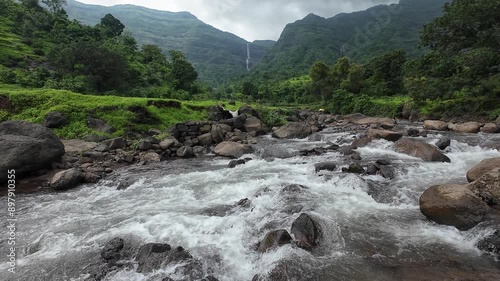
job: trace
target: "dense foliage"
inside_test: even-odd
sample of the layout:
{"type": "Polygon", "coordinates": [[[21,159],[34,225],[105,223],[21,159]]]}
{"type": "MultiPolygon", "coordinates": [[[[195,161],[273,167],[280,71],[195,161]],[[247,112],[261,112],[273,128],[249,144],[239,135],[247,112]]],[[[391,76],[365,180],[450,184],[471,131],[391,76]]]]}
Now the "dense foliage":
{"type": "Polygon", "coordinates": [[[171,50],[169,62],[160,48],[154,45],[144,45],[140,47],[134,38],[129,33],[124,33],[125,25],[111,14],[106,14],[96,26],[84,25],[75,20],[69,20],[63,7],[64,0],[42,0],[49,10],[42,8],[37,0],[24,0],[19,3],[12,0],[2,0],[0,10],[2,18],[2,30],[13,42],[0,55],[0,63],[10,69],[2,68],[0,78],[3,83],[14,83],[29,87],[41,87],[70,90],[83,93],[103,93],[124,95],[189,98],[203,91],[195,82],[199,76],[184,54],[179,51],[171,50]]]}

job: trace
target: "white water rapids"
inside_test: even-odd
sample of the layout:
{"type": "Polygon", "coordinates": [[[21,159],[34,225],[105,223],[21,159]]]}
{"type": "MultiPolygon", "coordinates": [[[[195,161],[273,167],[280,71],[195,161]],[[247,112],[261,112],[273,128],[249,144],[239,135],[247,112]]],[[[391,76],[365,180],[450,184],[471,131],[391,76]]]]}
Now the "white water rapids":
{"type": "MultiPolygon", "coordinates": [[[[264,160],[257,155],[246,155],[254,160],[233,169],[225,168],[229,160],[211,157],[188,160],[171,161],[160,165],[123,169],[114,179],[61,193],[48,192],[18,196],[19,219],[17,224],[18,260],[16,278],[4,273],[7,269],[5,256],[0,257],[0,280],[85,280],[83,270],[106,242],[117,236],[140,244],[156,242],[183,246],[196,258],[202,261],[207,272],[222,281],[250,281],[254,275],[270,272],[278,262],[283,262],[300,269],[301,274],[289,280],[411,280],[393,275],[392,263],[417,265],[415,272],[447,259],[459,269],[463,267],[500,269],[492,257],[486,256],[476,248],[477,241],[492,232],[492,228],[479,226],[467,232],[430,222],[419,212],[418,197],[430,186],[443,183],[465,183],[465,172],[483,159],[500,156],[500,152],[467,144],[469,138],[473,138],[472,143],[485,136],[481,134],[454,139],[447,153],[452,163],[429,163],[394,151],[390,142],[380,140],[357,150],[366,163],[381,159],[389,159],[396,172],[396,179],[388,180],[378,176],[360,176],[336,171],[320,176],[314,172],[314,164],[326,161],[337,161],[341,167],[349,164],[345,157],[334,151],[320,156],[294,157],[286,159],[264,160]],[[283,228],[289,231],[292,223],[303,211],[320,219],[326,239],[320,246],[321,251],[312,254],[290,244],[261,255],[253,247],[268,231],[283,228]],[[221,206],[234,204],[245,197],[251,200],[251,208],[233,207],[225,214],[218,216],[209,211],[221,206]],[[288,184],[300,184],[310,188],[296,196],[291,196],[280,191],[288,184]],[[131,184],[126,190],[117,190],[116,186],[126,179],[131,184]]],[[[291,151],[324,145],[327,140],[334,142],[349,141],[351,134],[324,131],[322,143],[303,140],[275,141],[265,135],[261,143],[276,143],[291,151]]],[[[107,276],[105,280],[155,280],[155,274],[137,273],[133,270],[122,270],[107,276]]],[[[174,275],[175,268],[167,267],[159,270],[176,280],[183,277],[174,275]]],[[[425,141],[435,143],[440,136],[431,134],[425,141]]],[[[7,244],[3,239],[0,244],[1,253],[6,253],[7,244]]],[[[6,210],[6,200],[1,199],[0,208],[6,210]]],[[[451,267],[443,264],[447,271],[451,267]]]]}

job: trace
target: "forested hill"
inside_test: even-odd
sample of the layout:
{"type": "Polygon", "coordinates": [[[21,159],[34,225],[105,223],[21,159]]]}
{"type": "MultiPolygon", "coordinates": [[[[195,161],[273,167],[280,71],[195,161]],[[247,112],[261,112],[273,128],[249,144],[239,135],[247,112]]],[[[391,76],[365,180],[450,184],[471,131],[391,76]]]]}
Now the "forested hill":
{"type": "Polygon", "coordinates": [[[369,59],[395,49],[402,49],[411,56],[419,56],[423,51],[418,49],[419,31],[423,25],[442,15],[442,7],[451,0],[402,0],[397,4],[376,6],[367,10],[346,14],[339,14],[331,18],[325,18],[312,14],[308,15],[303,19],[287,25],[275,45],[262,60],[258,67],[254,69],[254,73],[260,76],[278,78],[286,78],[307,73],[314,61],[322,60],[328,63],[334,63],[339,57],[346,56],[358,62],[365,62],[369,59]]]}
{"type": "MultiPolygon", "coordinates": [[[[138,6],[128,5],[119,5],[108,7],[84,4],[73,0],[68,0],[65,8],[70,18],[78,20],[85,24],[96,25],[104,15],[110,13],[121,21],[137,40],[139,44],[152,44],[160,46],[166,54],[168,50],[179,50],[186,54],[199,74],[200,80],[214,84],[223,82],[247,72],[246,60],[247,56],[247,41],[233,34],[219,30],[201,21],[188,12],[171,12],[154,10],[138,6]]],[[[266,49],[273,45],[273,41],[259,41],[249,45],[251,54],[250,67],[254,67],[261,59],[266,49]]]]}

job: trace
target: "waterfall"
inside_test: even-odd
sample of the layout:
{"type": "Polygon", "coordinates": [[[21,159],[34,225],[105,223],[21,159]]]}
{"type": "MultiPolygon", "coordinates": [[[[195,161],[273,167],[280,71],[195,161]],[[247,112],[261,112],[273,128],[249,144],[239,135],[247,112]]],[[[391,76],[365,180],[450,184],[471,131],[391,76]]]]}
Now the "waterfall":
{"type": "Polygon", "coordinates": [[[249,44],[251,43],[247,43],[247,53],[246,66],[248,71],[250,70],[249,65],[251,57],[250,56],[250,49],[249,44]]]}

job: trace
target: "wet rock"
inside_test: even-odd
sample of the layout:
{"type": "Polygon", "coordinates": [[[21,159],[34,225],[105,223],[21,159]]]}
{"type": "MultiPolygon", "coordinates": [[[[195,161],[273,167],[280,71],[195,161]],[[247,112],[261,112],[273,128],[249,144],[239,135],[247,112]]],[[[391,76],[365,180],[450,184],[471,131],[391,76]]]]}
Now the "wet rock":
{"type": "Polygon", "coordinates": [[[458,124],[449,124],[448,128],[456,132],[463,133],[478,133],[480,130],[481,125],[477,122],[466,122],[468,123],[458,124]]]}
{"type": "Polygon", "coordinates": [[[272,133],[273,138],[288,139],[300,139],[305,138],[313,133],[310,125],[305,123],[299,122],[291,122],[281,127],[272,133]]]}
{"type": "Polygon", "coordinates": [[[246,163],[244,159],[239,159],[237,160],[233,160],[228,163],[228,168],[233,168],[239,165],[242,165],[246,163]]]}
{"type": "Polygon", "coordinates": [[[85,183],[95,183],[100,182],[98,181],[102,179],[102,176],[98,174],[100,173],[94,172],[86,171],[82,173],[83,180],[81,180],[85,183]]]}
{"type": "Polygon", "coordinates": [[[371,143],[373,139],[372,139],[367,136],[362,136],[364,137],[357,138],[352,141],[351,146],[357,148],[364,147],[371,143]]]}
{"type": "Polygon", "coordinates": [[[208,109],[208,119],[211,121],[219,121],[228,119],[233,118],[232,114],[227,110],[219,106],[213,106],[208,109]]]}
{"type": "Polygon", "coordinates": [[[469,189],[464,185],[450,184],[433,186],[425,191],[420,198],[420,210],[427,218],[437,223],[441,224],[454,226],[460,230],[467,230],[482,222],[485,216],[489,211],[489,207],[469,189]]]}
{"type": "Polygon", "coordinates": [[[413,128],[409,128],[407,131],[407,135],[410,137],[418,137],[420,132],[418,129],[413,128]]]}
{"type": "Polygon", "coordinates": [[[194,152],[192,147],[186,146],[182,146],[176,151],[176,155],[179,157],[186,158],[191,158],[196,156],[194,152]]]}
{"type": "Polygon", "coordinates": [[[338,148],[338,150],[341,154],[346,155],[351,155],[356,151],[354,151],[357,147],[352,145],[348,145],[346,146],[342,146],[338,148]]]}
{"type": "Polygon", "coordinates": [[[351,159],[356,161],[360,161],[362,160],[361,156],[358,152],[354,152],[351,156],[351,159]]]}
{"type": "Polygon", "coordinates": [[[452,141],[448,138],[443,138],[439,140],[436,144],[436,145],[439,149],[444,150],[448,147],[450,146],[451,142],[452,141]]]}
{"type": "Polygon", "coordinates": [[[68,170],[62,171],[59,172],[54,175],[50,183],[50,187],[55,190],[66,190],[71,189],[76,187],[81,183],[83,178],[81,172],[77,169],[73,168],[68,170]]]}
{"type": "Polygon", "coordinates": [[[264,159],[273,159],[275,158],[284,159],[293,157],[296,154],[285,146],[279,144],[275,144],[273,145],[268,145],[263,148],[260,154],[260,156],[264,159]]]}
{"type": "Polygon", "coordinates": [[[107,262],[112,263],[116,263],[121,257],[121,252],[124,247],[124,240],[120,238],[116,237],[115,237],[107,243],[101,251],[101,257],[107,262]]]}
{"type": "Polygon", "coordinates": [[[308,140],[311,141],[318,142],[323,140],[323,136],[322,135],[318,133],[316,133],[312,134],[311,136],[309,136],[308,140]]]}
{"type": "Polygon", "coordinates": [[[481,132],[486,133],[498,133],[500,132],[500,128],[497,127],[495,123],[487,123],[482,127],[481,128],[481,132]]]}
{"type": "Polygon", "coordinates": [[[404,136],[400,133],[387,130],[371,129],[369,129],[368,132],[368,137],[372,139],[384,139],[386,140],[395,142],[402,138],[404,136]]]}
{"type": "Polygon", "coordinates": [[[110,149],[123,149],[127,147],[127,142],[124,138],[120,137],[116,138],[115,138],[103,141],[103,144],[107,145],[110,149]]]}
{"type": "Polygon", "coordinates": [[[500,157],[494,157],[496,158],[492,158],[486,159],[482,161],[477,165],[470,169],[467,173],[467,179],[469,182],[473,182],[481,177],[485,174],[497,168],[500,168],[500,157]]]}
{"type": "Polygon", "coordinates": [[[424,129],[428,130],[443,131],[447,131],[448,129],[448,123],[442,121],[436,120],[425,120],[423,125],[424,129]]]}
{"type": "Polygon", "coordinates": [[[342,171],[346,173],[364,174],[363,173],[365,172],[364,168],[359,163],[355,162],[356,163],[351,163],[348,168],[342,168],[342,171]]]}
{"type": "Polygon", "coordinates": [[[395,148],[398,152],[407,154],[411,156],[420,158],[426,161],[441,162],[452,162],[447,156],[440,152],[440,150],[435,146],[426,143],[411,139],[402,139],[395,143],[395,148]]]}
{"type": "Polygon", "coordinates": [[[393,179],[395,178],[395,174],[394,170],[390,167],[386,166],[381,166],[379,170],[379,174],[383,177],[387,179],[393,179]]]}
{"type": "Polygon", "coordinates": [[[111,126],[104,121],[100,119],[95,118],[88,116],[87,119],[87,126],[91,129],[107,134],[110,134],[116,131],[116,129],[111,126]]]}
{"type": "Polygon", "coordinates": [[[2,153],[0,160],[0,183],[7,181],[7,170],[12,169],[16,170],[16,176],[21,176],[43,169],[51,168],[51,164],[55,162],[60,162],[65,152],[65,146],[53,132],[44,126],[21,121],[5,121],[0,124],[0,150],[2,153]]]}
{"type": "Polygon", "coordinates": [[[373,164],[369,164],[367,167],[366,172],[369,175],[374,175],[378,174],[379,170],[380,170],[378,166],[377,168],[377,165],[373,164]]]}
{"type": "Polygon", "coordinates": [[[214,149],[214,153],[219,156],[238,158],[245,154],[251,153],[255,150],[249,145],[243,144],[229,141],[225,141],[217,145],[214,149]]]}
{"type": "Polygon", "coordinates": [[[305,190],[310,189],[306,186],[305,186],[297,184],[292,184],[285,187],[281,190],[281,192],[286,193],[292,193],[301,192],[305,190]]]}
{"type": "Polygon", "coordinates": [[[489,205],[500,205],[500,168],[496,168],[490,171],[489,171],[483,175],[478,179],[468,185],[468,188],[473,191],[475,195],[483,199],[483,201],[489,205]]]}
{"type": "Polygon", "coordinates": [[[141,246],[135,259],[138,263],[137,272],[141,273],[145,273],[160,269],[169,264],[174,263],[185,262],[191,260],[192,256],[186,251],[182,247],[178,247],[173,250],[169,244],[150,243],[145,245],[141,246]]]}
{"type": "Polygon", "coordinates": [[[261,253],[264,253],[274,248],[280,247],[284,245],[289,244],[292,242],[292,238],[288,232],[284,229],[278,229],[267,233],[259,244],[259,246],[257,250],[261,253]]]}
{"type": "Polygon", "coordinates": [[[316,174],[317,173],[320,171],[326,170],[327,171],[334,171],[336,168],[336,163],[332,162],[321,162],[323,163],[318,163],[314,165],[315,169],[316,174]]]}
{"type": "Polygon", "coordinates": [[[317,221],[306,213],[302,213],[293,223],[291,228],[291,232],[294,236],[298,246],[305,249],[310,250],[314,248],[318,245],[320,241],[322,236],[322,232],[321,227],[317,221]]]}
{"type": "Polygon", "coordinates": [[[386,165],[390,165],[391,164],[390,161],[382,159],[380,159],[376,161],[376,164],[384,166],[386,165]]]}
{"type": "Polygon", "coordinates": [[[479,241],[478,246],[479,249],[486,252],[490,253],[494,255],[498,258],[500,258],[500,231],[496,230],[495,229],[494,233],[479,241]]]}
{"type": "Polygon", "coordinates": [[[418,136],[423,137],[427,137],[428,135],[428,131],[427,130],[423,130],[419,132],[418,136]]]}
{"type": "Polygon", "coordinates": [[[44,125],[49,128],[59,128],[67,125],[71,122],[61,113],[56,111],[52,111],[52,112],[47,113],[44,118],[44,125]]]}

